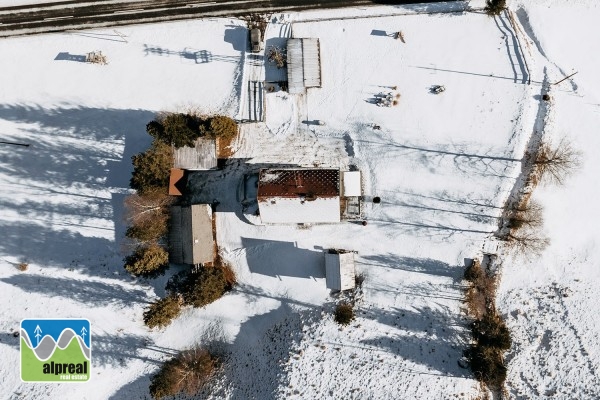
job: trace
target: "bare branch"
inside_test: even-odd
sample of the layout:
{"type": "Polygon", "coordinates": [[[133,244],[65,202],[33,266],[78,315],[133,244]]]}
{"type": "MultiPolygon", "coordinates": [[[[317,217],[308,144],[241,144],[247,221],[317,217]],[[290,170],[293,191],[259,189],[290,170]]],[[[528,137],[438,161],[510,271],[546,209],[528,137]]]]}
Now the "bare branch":
{"type": "Polygon", "coordinates": [[[582,154],[572,146],[572,145],[567,139],[563,137],[555,144],[547,142],[542,143],[537,153],[537,156],[534,162],[536,169],[536,173],[540,181],[547,184],[555,184],[562,185],[571,174],[581,166],[581,160],[582,154]]]}
{"type": "Polygon", "coordinates": [[[540,255],[547,247],[550,243],[550,239],[538,230],[529,230],[513,234],[512,232],[507,235],[508,239],[515,249],[516,252],[521,254],[540,255]]]}
{"type": "Polygon", "coordinates": [[[508,227],[512,229],[518,229],[522,227],[538,228],[542,226],[544,221],[543,218],[543,207],[538,203],[534,201],[530,201],[523,205],[518,205],[513,209],[508,212],[508,227]]]}

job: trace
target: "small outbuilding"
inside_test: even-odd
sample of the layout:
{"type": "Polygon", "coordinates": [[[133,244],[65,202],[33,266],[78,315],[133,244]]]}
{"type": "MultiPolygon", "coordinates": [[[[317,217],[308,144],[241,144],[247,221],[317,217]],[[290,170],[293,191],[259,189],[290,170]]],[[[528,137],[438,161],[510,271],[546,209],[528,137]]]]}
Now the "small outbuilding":
{"type": "Polygon", "coordinates": [[[216,142],[214,139],[201,137],[196,140],[194,148],[186,146],[174,149],[174,168],[186,170],[208,170],[217,168],[217,159],[216,142]]]}
{"type": "Polygon", "coordinates": [[[170,250],[169,254],[171,262],[178,264],[188,264],[193,265],[213,263],[215,258],[215,244],[213,232],[213,216],[211,204],[196,204],[189,206],[175,206],[171,207],[171,216],[169,238],[170,250]]]}
{"type": "Polygon", "coordinates": [[[185,170],[177,168],[171,168],[170,176],[169,189],[168,194],[174,196],[181,196],[185,190],[186,183],[187,179],[186,175],[185,170]]]}
{"type": "Polygon", "coordinates": [[[296,94],[305,93],[306,88],[317,87],[321,87],[320,45],[318,38],[293,38],[287,40],[287,55],[288,91],[291,94],[296,94]]]}
{"type": "Polygon", "coordinates": [[[345,250],[329,249],[325,254],[326,278],[326,287],[330,289],[340,291],[355,288],[355,273],[354,252],[345,250]]]}
{"type": "Polygon", "coordinates": [[[340,222],[340,171],[336,169],[318,169],[301,168],[297,169],[262,169],[259,174],[258,190],[257,195],[260,216],[263,223],[270,224],[315,223],[327,223],[340,222]]]}

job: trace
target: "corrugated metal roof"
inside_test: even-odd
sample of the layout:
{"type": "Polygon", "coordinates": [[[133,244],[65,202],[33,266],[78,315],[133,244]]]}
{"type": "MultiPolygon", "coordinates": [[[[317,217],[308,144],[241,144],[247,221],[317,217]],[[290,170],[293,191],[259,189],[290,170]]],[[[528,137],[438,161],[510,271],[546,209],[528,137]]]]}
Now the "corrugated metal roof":
{"type": "Polygon", "coordinates": [[[215,140],[206,138],[198,138],[195,143],[195,147],[189,147],[185,146],[174,150],[174,167],[187,170],[209,170],[217,167],[217,157],[215,140]]]}
{"type": "Polygon", "coordinates": [[[289,39],[287,42],[287,64],[288,86],[288,91],[293,94],[302,93],[305,91],[304,82],[302,56],[303,58],[302,49],[302,39],[289,39]]]}
{"type": "Polygon", "coordinates": [[[361,181],[361,175],[360,171],[344,171],[343,174],[343,196],[347,197],[358,196],[362,196],[361,181]]]}
{"type": "Polygon", "coordinates": [[[303,67],[304,87],[321,87],[320,55],[319,40],[315,38],[307,38],[302,41],[303,57],[303,67]]]}
{"type": "Polygon", "coordinates": [[[288,82],[288,91],[292,94],[304,93],[306,87],[321,87],[320,44],[318,39],[314,38],[294,38],[287,41],[287,60],[288,82]]]}
{"type": "Polygon", "coordinates": [[[350,252],[338,254],[332,254],[326,251],[325,255],[326,275],[326,287],[335,290],[345,290],[355,288],[355,274],[354,253],[350,252]]]}
{"type": "Polygon", "coordinates": [[[340,171],[336,169],[262,169],[259,175],[258,198],[265,197],[291,197],[289,198],[304,197],[307,202],[320,197],[332,197],[339,196],[339,178],[340,171]]]}

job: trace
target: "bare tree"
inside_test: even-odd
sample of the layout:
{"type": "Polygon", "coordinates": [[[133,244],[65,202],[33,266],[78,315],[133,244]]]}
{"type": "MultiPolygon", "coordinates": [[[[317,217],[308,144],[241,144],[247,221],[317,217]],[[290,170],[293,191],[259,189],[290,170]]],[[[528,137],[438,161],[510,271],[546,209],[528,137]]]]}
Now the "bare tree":
{"type": "Polygon", "coordinates": [[[512,229],[519,229],[524,226],[531,228],[540,228],[543,224],[543,207],[538,202],[532,201],[527,202],[527,203],[515,206],[516,207],[508,212],[508,227],[512,229]]]}
{"type": "Polygon", "coordinates": [[[534,162],[537,176],[541,182],[562,185],[567,177],[569,177],[574,171],[580,167],[581,163],[581,153],[573,147],[567,139],[563,137],[555,144],[548,142],[543,142],[538,150],[536,158],[534,162]]]}
{"type": "Polygon", "coordinates": [[[158,190],[156,190],[140,195],[136,193],[129,196],[125,199],[126,215],[128,222],[135,224],[147,219],[151,219],[161,215],[168,213],[168,207],[173,203],[174,198],[158,190]]]}
{"type": "Polygon", "coordinates": [[[159,191],[152,191],[142,195],[134,194],[125,199],[126,217],[129,224],[126,234],[127,237],[143,242],[151,242],[160,238],[166,235],[168,229],[169,207],[173,201],[173,197],[167,195],[159,191]]]}
{"type": "Polygon", "coordinates": [[[517,253],[531,255],[540,255],[547,247],[550,243],[550,239],[543,234],[540,230],[536,230],[528,229],[530,230],[520,231],[517,233],[510,232],[507,236],[508,241],[512,244],[517,253]]]}

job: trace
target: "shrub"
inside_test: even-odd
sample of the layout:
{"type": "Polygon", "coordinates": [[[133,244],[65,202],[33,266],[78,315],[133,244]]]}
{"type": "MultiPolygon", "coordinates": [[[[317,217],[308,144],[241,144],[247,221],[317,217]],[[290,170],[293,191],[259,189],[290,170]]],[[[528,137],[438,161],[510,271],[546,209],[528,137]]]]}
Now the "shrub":
{"type": "Polygon", "coordinates": [[[169,264],[168,258],[168,254],[165,249],[160,246],[156,243],[151,243],[150,245],[144,246],[139,246],[134,253],[126,258],[124,268],[129,272],[137,276],[145,276],[152,277],[162,274],[169,264]]]}
{"type": "Polygon", "coordinates": [[[500,14],[506,7],[506,0],[486,0],[486,6],[483,10],[490,16],[495,16],[500,14]]]}
{"type": "Polygon", "coordinates": [[[215,267],[201,267],[198,272],[187,272],[174,276],[167,285],[167,290],[173,293],[181,294],[185,303],[197,307],[203,307],[219,299],[225,293],[233,287],[231,280],[235,281],[235,275],[232,270],[222,267],[217,266],[215,267]]]}
{"type": "Polygon", "coordinates": [[[161,399],[167,396],[172,396],[181,393],[192,395],[197,393],[216,375],[218,359],[207,350],[197,346],[189,350],[183,351],[174,358],[164,363],[162,367],[158,373],[151,378],[150,393],[154,399],[161,399]]]}
{"type": "Polygon", "coordinates": [[[161,190],[166,193],[169,184],[170,170],[173,165],[173,157],[172,148],[161,141],[155,140],[149,149],[132,157],[132,161],[134,169],[130,183],[131,188],[137,190],[139,194],[143,194],[154,191],[161,190]]]}
{"type": "Polygon", "coordinates": [[[334,314],[334,320],[339,324],[344,325],[348,325],[354,318],[353,306],[348,303],[342,302],[336,306],[334,314]]]}
{"type": "Polygon", "coordinates": [[[365,280],[365,275],[362,273],[360,273],[355,275],[355,286],[361,288],[365,280]]]}
{"type": "Polygon", "coordinates": [[[144,323],[150,328],[168,326],[172,320],[178,316],[181,310],[181,303],[178,297],[172,295],[158,300],[151,304],[149,308],[143,314],[144,323]]]}
{"type": "MultiPolygon", "coordinates": [[[[176,113],[174,114],[169,114],[163,118],[162,123],[164,130],[160,136],[160,140],[177,148],[186,146],[193,147],[197,138],[200,137],[199,121],[194,117],[188,114],[176,113]]],[[[155,132],[160,133],[160,129],[155,132]]]]}
{"type": "Polygon", "coordinates": [[[17,268],[18,270],[23,272],[28,270],[28,263],[22,262],[17,265],[17,268]]]}
{"type": "Polygon", "coordinates": [[[465,279],[469,281],[474,282],[480,278],[483,274],[483,272],[480,265],[480,261],[476,259],[471,263],[471,265],[465,270],[464,277],[465,279]]]}
{"type": "Polygon", "coordinates": [[[509,330],[505,323],[500,316],[492,312],[489,312],[484,315],[482,319],[476,321],[471,324],[471,329],[473,337],[480,345],[491,347],[494,347],[501,350],[508,350],[511,346],[512,343],[509,330]]]}
{"type": "Polygon", "coordinates": [[[492,347],[476,345],[471,347],[466,354],[470,362],[471,368],[476,378],[486,384],[491,388],[500,388],[505,380],[507,373],[507,369],[503,362],[502,350],[492,347]]]}
{"type": "Polygon", "coordinates": [[[159,122],[155,120],[153,120],[146,125],[146,132],[155,139],[157,139],[162,140],[164,136],[165,132],[165,129],[163,125],[159,122]]]}
{"type": "Polygon", "coordinates": [[[237,278],[235,273],[232,268],[229,264],[222,264],[219,266],[215,268],[221,268],[223,272],[223,276],[228,288],[231,289],[237,282],[237,278]]]}
{"type": "Polygon", "coordinates": [[[489,275],[481,268],[479,260],[474,260],[471,266],[465,270],[465,278],[471,283],[466,290],[465,300],[469,311],[472,316],[477,319],[481,319],[488,311],[490,307],[494,308],[495,290],[495,278],[489,275]]]}
{"type": "Polygon", "coordinates": [[[229,139],[233,138],[237,135],[238,131],[238,125],[233,119],[226,116],[215,116],[209,120],[207,133],[210,137],[217,138],[229,139]]]}

